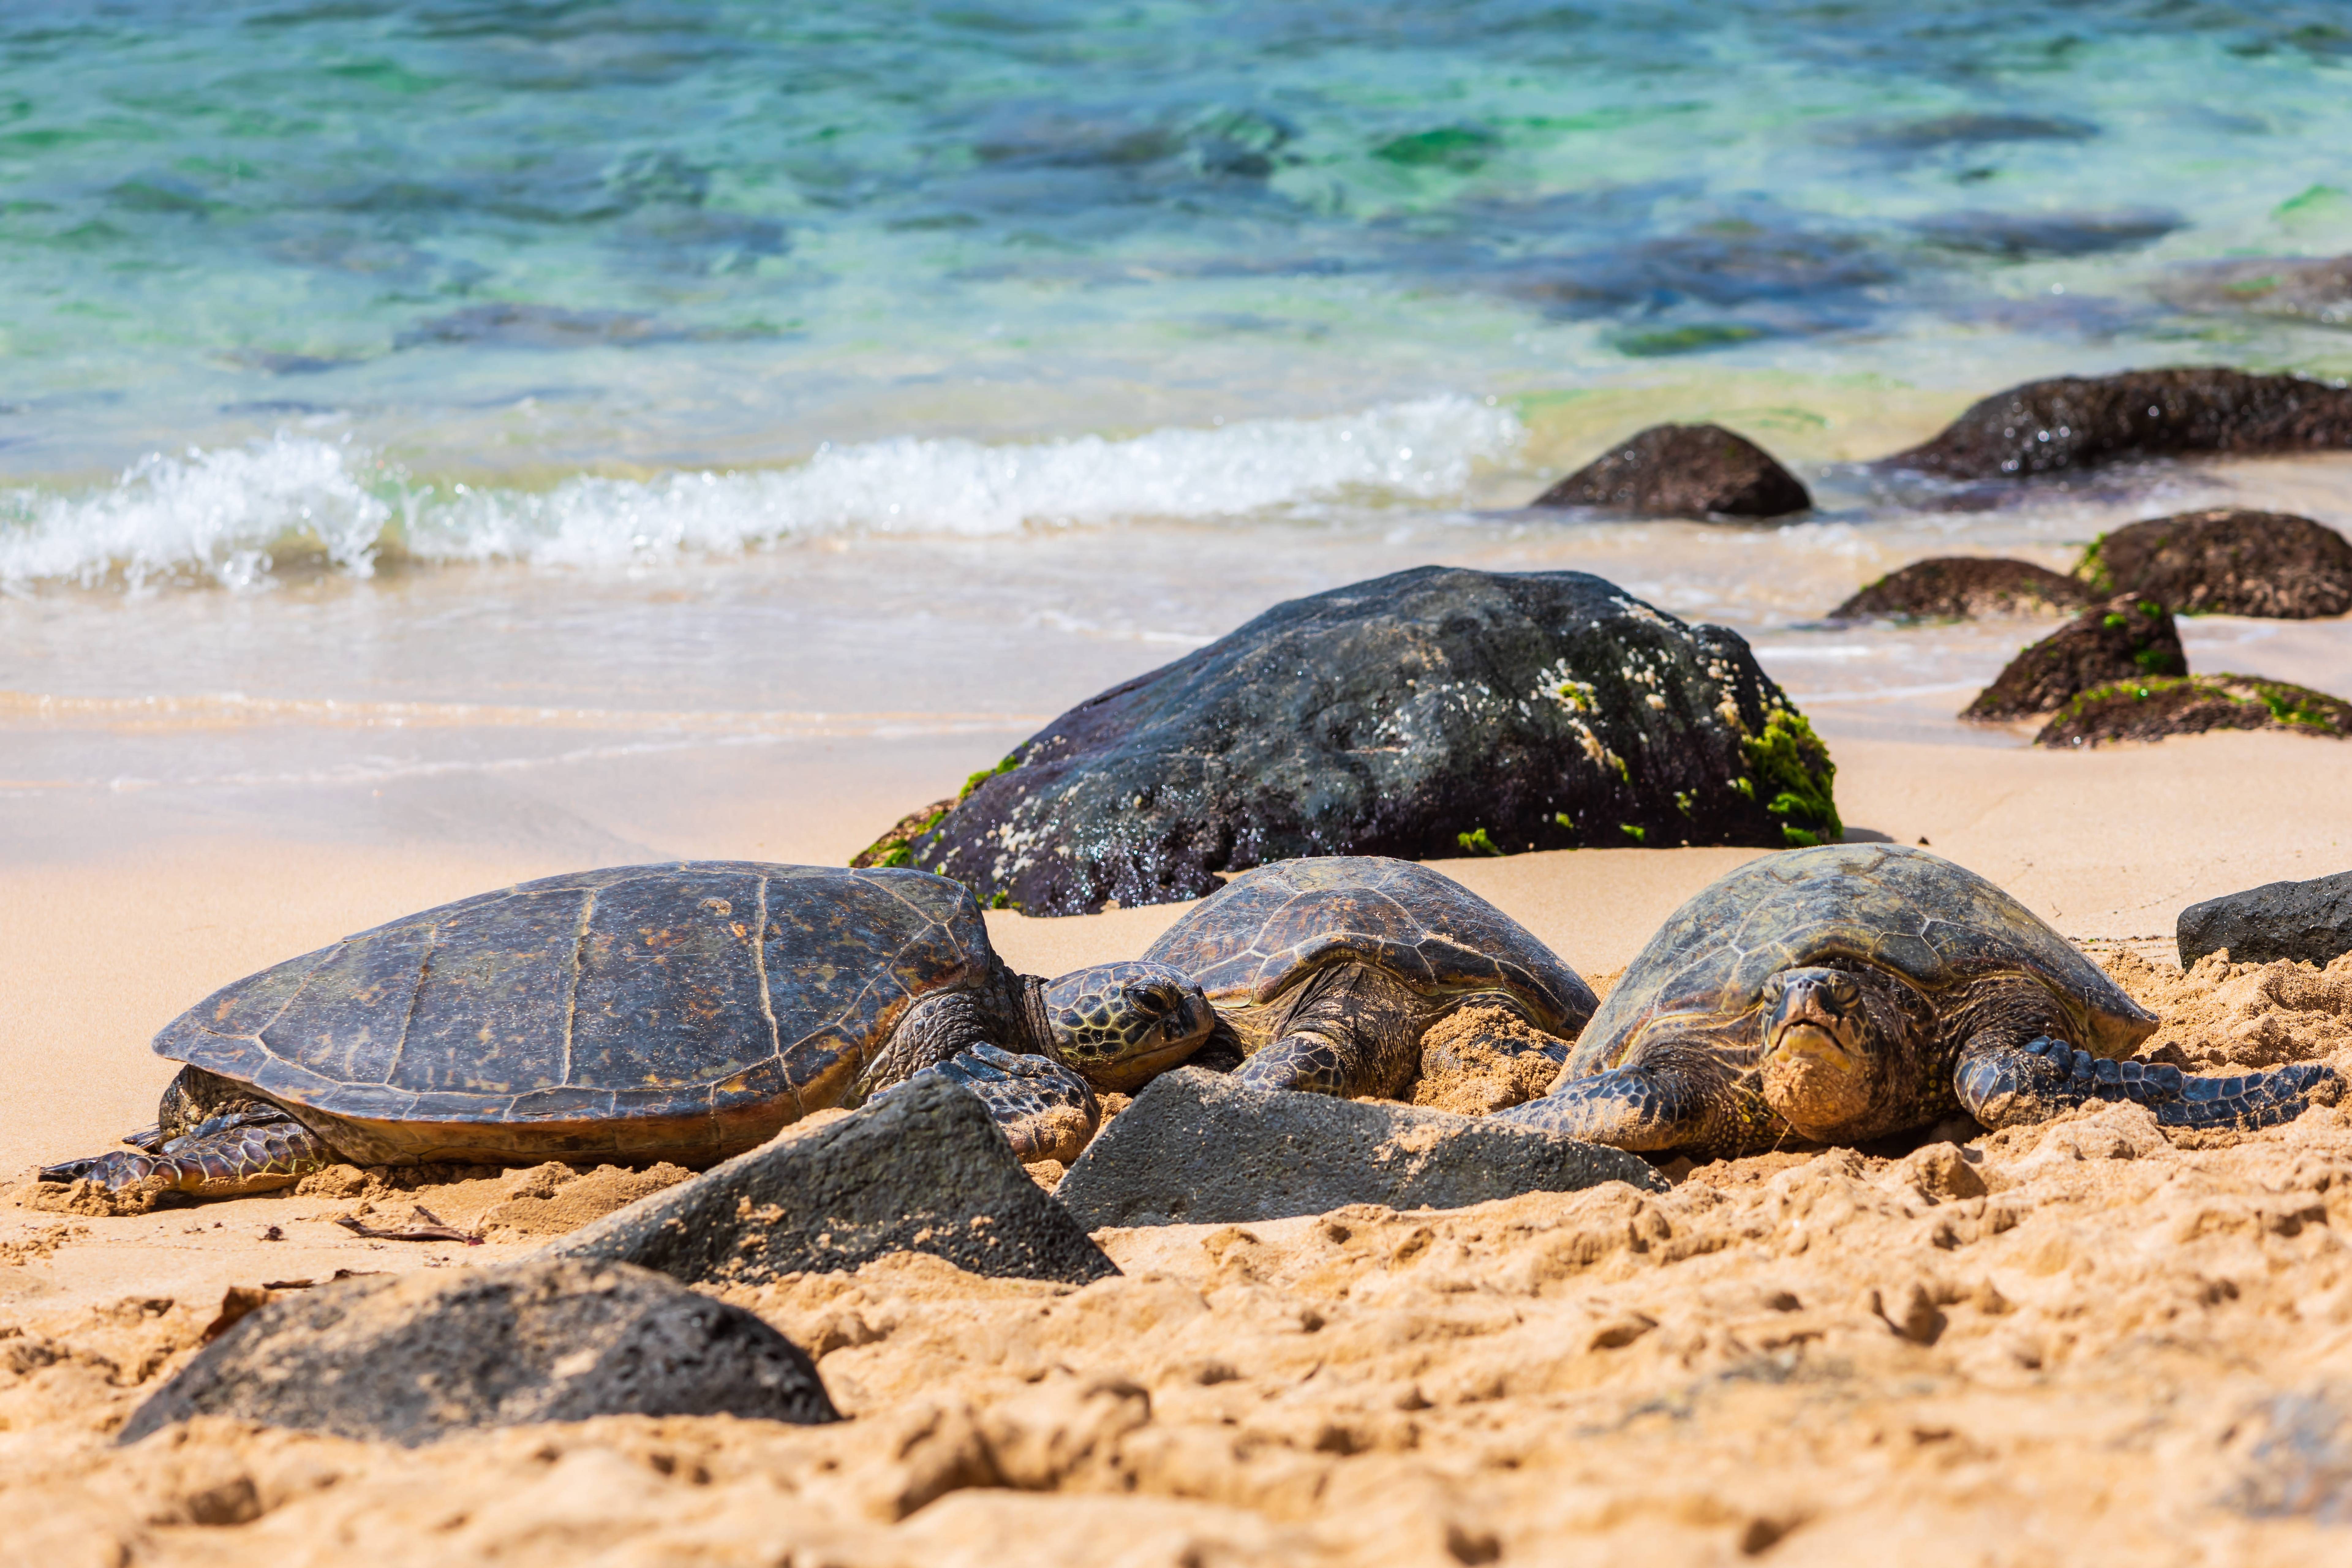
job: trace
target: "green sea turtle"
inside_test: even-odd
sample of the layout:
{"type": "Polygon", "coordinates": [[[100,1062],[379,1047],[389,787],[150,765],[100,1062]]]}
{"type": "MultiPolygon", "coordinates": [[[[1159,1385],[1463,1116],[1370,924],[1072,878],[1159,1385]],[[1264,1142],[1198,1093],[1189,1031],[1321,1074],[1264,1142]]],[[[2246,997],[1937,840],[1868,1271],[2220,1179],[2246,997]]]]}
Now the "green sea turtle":
{"type": "MultiPolygon", "coordinates": [[[[1260,1086],[1352,1096],[1398,1094],[1422,1070],[1422,1038],[1435,1023],[1471,1005],[1498,1007],[1557,1039],[1559,1059],[1595,1006],[1594,994],[1570,966],[1508,917],[1449,878],[1413,862],[1372,857],[1327,857],[1282,861],[1241,874],[1176,922],[1146,950],[1145,961],[1176,970],[1202,987],[1247,1056],[1236,1078],[1260,1086]]],[[[1516,1036],[1501,1044],[1506,1055],[1523,1048],[1516,1036]]]]}
{"type": "Polygon", "coordinates": [[[1696,894],[1648,942],[1590,1024],[1549,1093],[1500,1117],[1634,1151],[1735,1156],[1792,1142],[1851,1142],[1923,1128],[1958,1110],[1994,1129],[2036,1121],[2094,1100],[2146,1104],[2164,1127],[2261,1126],[2290,1119],[2340,1081],[2331,1068],[2308,1063],[2237,1078],[2192,1078],[2169,1066],[2124,1060],[2158,1025],[2077,949],[1990,881],[1926,851],[1885,844],[1846,844],[1782,852],[1750,862],[1696,894]]]}
{"type": "Polygon", "coordinates": [[[226,986],[164,1027],[152,1048],[187,1065],[163,1093],[158,1126],[125,1139],[136,1146],[43,1170],[42,1180],[93,1179],[113,1189],[153,1183],[207,1196],[268,1190],[329,1163],[671,1161],[702,1166],[752,1147],[813,1110],[859,1103],[925,1069],[944,1070],[979,1092],[1024,1157],[1071,1156],[1097,1119],[1092,1088],[1128,1089],[1190,1055],[1216,1027],[1214,1012],[1181,973],[1145,963],[1104,964],[1047,981],[1016,975],[994,955],[975,900],[960,883],[913,870],[690,862],[602,869],[530,881],[390,922],[226,986]]]}

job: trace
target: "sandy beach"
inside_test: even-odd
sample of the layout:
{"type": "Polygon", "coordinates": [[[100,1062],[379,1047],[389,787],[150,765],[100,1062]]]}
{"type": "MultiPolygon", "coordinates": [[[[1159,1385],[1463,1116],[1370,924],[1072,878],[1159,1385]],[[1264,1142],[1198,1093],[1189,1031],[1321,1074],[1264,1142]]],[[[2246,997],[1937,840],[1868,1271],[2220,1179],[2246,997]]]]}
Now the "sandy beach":
{"type": "MultiPolygon", "coordinates": [[[[19,1180],[0,1207],[0,1537],[10,1563],[404,1562],[987,1563],[1016,1552],[1076,1563],[1733,1561],[1782,1551],[1822,1562],[2030,1563],[2099,1555],[2146,1563],[2334,1562],[2347,1474],[2345,1390],[2352,1387],[2352,1273],[2337,1234],[2352,1218],[2352,1118],[2326,1108],[2269,1132],[2171,1140],[2127,1107],[1891,1161],[1840,1151],[1701,1165],[1658,1198],[1617,1185],[1421,1215],[1363,1208],[1272,1224],[1101,1233],[1126,1276],[1082,1289],[982,1279],[919,1255],[735,1295],[813,1352],[847,1424],[804,1431],[723,1419],[624,1418],[455,1439],[419,1452],[207,1420],[119,1450],[107,1435],[191,1352],[230,1288],[510,1258],[644,1190],[613,1170],[553,1187],[520,1171],[422,1184],[318,1177],[291,1192],[125,1217],[52,1212],[19,1180]],[[419,1205],[488,1237],[482,1246],[359,1241],[331,1221],[419,1205]]],[[[2352,968],[2177,972],[2169,921],[2185,902],[2257,882],[2335,869],[2352,838],[2352,752],[2295,736],[2228,735],[2080,754],[1837,739],[1840,802],[1855,831],[1933,847],[2008,885],[2168,1017],[2193,1061],[2274,1060],[2231,1045],[2286,1028],[2296,1053],[2352,1068],[2352,968]]],[[[0,1026],[13,1103],[0,1155],[13,1179],[148,1120],[169,1069],[144,1040],[192,998],[266,962],[412,908],[561,866],[559,856],[338,848],[240,837],[164,840],[129,855],[11,867],[0,882],[13,977],[0,1026]]],[[[1673,905],[1754,851],[1584,851],[1443,863],[1606,984],[1673,905]]],[[[1183,905],[1052,921],[991,916],[1007,959],[1035,973],[1137,952],[1183,905]]],[[[860,833],[848,812],[755,852],[839,860],[860,833]]],[[[677,854],[751,854],[756,845],[720,833],[662,845],[677,854]]]]}

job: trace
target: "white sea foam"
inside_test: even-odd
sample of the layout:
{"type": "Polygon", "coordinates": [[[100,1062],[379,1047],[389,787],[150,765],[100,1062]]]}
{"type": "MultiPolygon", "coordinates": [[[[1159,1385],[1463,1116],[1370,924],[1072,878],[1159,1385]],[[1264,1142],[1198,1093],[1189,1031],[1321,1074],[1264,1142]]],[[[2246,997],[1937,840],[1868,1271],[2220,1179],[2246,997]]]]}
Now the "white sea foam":
{"type": "Polygon", "coordinates": [[[1475,466],[1508,458],[1526,433],[1509,411],[1463,396],[1441,396],[1319,419],[1245,421],[1213,428],[1167,428],[1120,440],[1088,436],[1019,446],[908,437],[822,448],[796,467],[729,472],[674,472],[642,481],[577,476],[544,491],[401,484],[351,445],[286,434],[247,448],[149,457],[105,490],[77,496],[23,490],[0,499],[0,584],[121,582],[136,586],[177,577],[246,588],[266,582],[274,562],[298,551],[363,575],[385,549],[436,562],[516,561],[583,567],[626,565],[680,554],[728,552],[793,539],[857,532],[990,536],[1036,527],[1105,525],[1144,519],[1210,521],[1310,512],[1337,501],[1440,500],[1463,494],[1475,466]]]}

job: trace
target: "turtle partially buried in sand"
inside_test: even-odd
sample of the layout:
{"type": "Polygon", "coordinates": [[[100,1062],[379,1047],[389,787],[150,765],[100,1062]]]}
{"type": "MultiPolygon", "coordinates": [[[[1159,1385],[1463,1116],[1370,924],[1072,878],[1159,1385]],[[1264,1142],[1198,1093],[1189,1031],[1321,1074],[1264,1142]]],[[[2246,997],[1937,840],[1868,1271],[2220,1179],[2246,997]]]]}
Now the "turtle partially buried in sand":
{"type": "Polygon", "coordinates": [[[226,986],[163,1028],[152,1048],[187,1065],[163,1094],[158,1127],[130,1136],[131,1148],[44,1169],[43,1181],[90,1179],[114,1190],[152,1184],[213,1197],[270,1189],[330,1163],[672,1161],[703,1166],[757,1145],[811,1110],[859,1103],[929,1068],[950,1074],[979,1093],[1024,1158],[1073,1157],[1097,1119],[1091,1088],[1128,1089],[1189,1057],[1215,1029],[1214,1012],[1181,973],[1145,963],[1102,964],[1047,981],[1016,975],[995,956],[973,896],[957,882],[913,871],[691,861],[567,874],[487,893],[385,924],[226,986]]]}
{"type": "Polygon", "coordinates": [[[2308,1063],[2230,1079],[2192,1077],[2168,1066],[2123,1060],[2158,1024],[2067,941],[1991,882],[1934,855],[1897,845],[1832,845],[1768,856],[1728,874],[1687,901],[1648,942],[1587,1027],[1550,1092],[1500,1117],[1634,1151],[1736,1156],[1793,1142],[1852,1142],[1923,1128],[1959,1110],[1993,1129],[2037,1121],[2092,1100],[2138,1102],[2168,1128],[2259,1127],[2289,1120],[2342,1089],[2333,1068],[2308,1063]]]}
{"type": "MultiPolygon", "coordinates": [[[[1203,989],[1247,1056],[1236,1078],[1265,1088],[1318,1091],[1344,1096],[1395,1096],[1423,1069],[1423,1037],[1465,1008],[1490,1008],[1552,1040],[1541,1048],[1560,1060],[1596,1005],[1591,987],[1549,949],[1486,901],[1433,869],[1411,862],[1370,856],[1297,858],[1245,871],[1181,919],[1146,950],[1145,961],[1179,971],[1203,989]]],[[[1522,1030],[1496,1035],[1502,1056],[1525,1049],[1522,1030]]],[[[1467,1053],[1479,1042],[1465,1037],[1453,1047],[1467,1053]]]]}

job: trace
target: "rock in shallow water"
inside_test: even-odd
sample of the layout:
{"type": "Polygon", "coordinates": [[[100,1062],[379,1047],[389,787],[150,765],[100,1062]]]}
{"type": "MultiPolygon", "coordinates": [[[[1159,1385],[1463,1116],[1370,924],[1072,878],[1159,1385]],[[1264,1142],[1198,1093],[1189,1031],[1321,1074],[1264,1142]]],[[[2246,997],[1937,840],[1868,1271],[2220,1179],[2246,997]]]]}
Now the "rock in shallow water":
{"type": "Polygon", "coordinates": [[[2124,595],[2095,606],[2020,653],[1961,714],[1964,719],[2002,721],[2053,711],[2085,690],[2119,680],[2185,676],[2189,669],[2172,615],[2155,603],[2124,595]]]}
{"type": "Polygon", "coordinates": [[[275,1300],[250,1313],[197,1356],[133,1415],[118,1439],[132,1443],[171,1424],[205,1414],[414,1447],[459,1430],[621,1415],[716,1415],[808,1424],[839,1419],[808,1356],[751,1312],[694,1292],[660,1275],[627,1266],[537,1258],[480,1268],[347,1279],[275,1300]]]}
{"type": "Polygon", "coordinates": [[[1735,632],[1680,622],[1586,573],[1499,574],[1425,566],[1278,605],[1214,644],[1079,705],[1034,735],[905,849],[907,863],[963,881],[985,902],[1048,916],[1204,897],[1220,886],[1216,874],[1307,855],[1381,855],[1411,859],[1539,848],[1728,844],[1774,847],[1840,837],[1828,752],[1735,632]]]}
{"type": "Polygon", "coordinates": [[[2074,609],[2090,597],[2090,591],[2074,579],[2032,563],[1997,558],[1959,557],[1917,561],[1867,585],[1829,614],[1832,620],[1970,618],[2074,609]]]}
{"type": "Polygon", "coordinates": [[[1055,1195],[1088,1228],[1196,1223],[1237,1223],[1327,1212],[1353,1203],[1449,1209],[1537,1191],[1573,1192],[1615,1180],[1662,1192],[1669,1184],[1639,1156],[1550,1133],[1400,1104],[1342,1100],[1325,1095],[1254,1089],[1216,1074],[1181,1068],[1157,1079],[1106,1129],[1064,1178],[1055,1195]]]}
{"type": "Polygon", "coordinates": [[[793,1131],[568,1237],[547,1249],[555,1256],[638,1264],[687,1282],[759,1283],[789,1272],[847,1271],[892,1252],[930,1252],[974,1274],[1082,1283],[1118,1272],[1061,1207],[1039,1190],[979,1100],[943,1077],[927,1072],[850,1116],[797,1134],[793,1131]]]}
{"type": "Polygon", "coordinates": [[[2226,674],[2175,678],[2153,677],[2095,687],[2070,700],[2034,738],[2036,746],[2075,747],[2121,741],[2148,741],[2219,730],[2267,730],[2336,739],[2352,738],[2352,704],[2307,688],[2258,678],[2226,674]]]}
{"type": "Polygon", "coordinates": [[[2255,963],[2294,960],[2323,967],[2352,950],[2352,871],[2307,880],[2276,882],[2191,905],[2178,917],[2177,936],[2180,963],[2185,971],[2211,952],[2226,949],[2234,963],[2255,963]]]}
{"type": "Polygon", "coordinates": [[[2087,551],[2076,574],[2100,592],[2145,596],[2176,612],[2293,618],[2333,616],[2352,609],[2352,542],[2323,524],[2294,515],[2222,509],[2146,521],[2108,532],[2087,551]]]}
{"type": "Polygon", "coordinates": [[[2013,478],[2087,468],[2120,460],[2197,455],[2278,453],[2352,449],[2352,391],[2291,375],[2263,375],[2209,366],[2127,372],[2100,378],[2065,377],[2030,383],[1982,399],[1934,439],[1883,460],[1882,465],[1966,480],[2013,478]]]}
{"type": "Polygon", "coordinates": [[[1648,516],[1702,518],[1712,516],[1765,520],[1807,510],[1813,504],[1805,487],[1765,450],[1733,432],[1713,425],[1663,425],[1646,429],[1543,492],[1530,505],[1544,508],[1592,507],[1648,516]]]}

